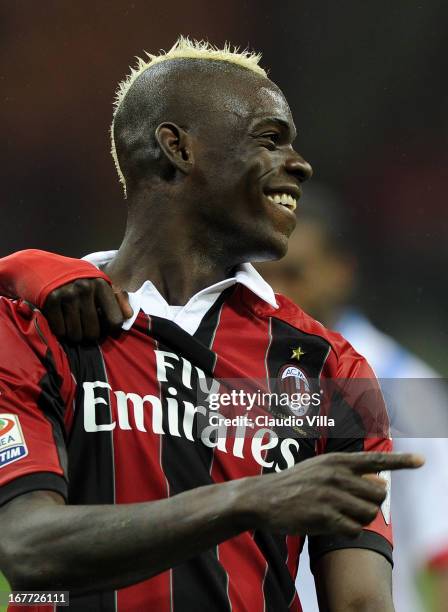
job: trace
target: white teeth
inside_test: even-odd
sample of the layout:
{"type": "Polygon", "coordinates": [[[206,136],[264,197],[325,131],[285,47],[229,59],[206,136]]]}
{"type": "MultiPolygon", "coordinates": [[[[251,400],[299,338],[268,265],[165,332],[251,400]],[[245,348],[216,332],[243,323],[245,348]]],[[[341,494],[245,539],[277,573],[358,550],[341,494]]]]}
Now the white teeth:
{"type": "Polygon", "coordinates": [[[289,208],[293,211],[296,209],[297,204],[296,199],[289,194],[283,193],[277,193],[275,194],[267,195],[267,198],[272,202],[276,204],[280,204],[289,208]]]}

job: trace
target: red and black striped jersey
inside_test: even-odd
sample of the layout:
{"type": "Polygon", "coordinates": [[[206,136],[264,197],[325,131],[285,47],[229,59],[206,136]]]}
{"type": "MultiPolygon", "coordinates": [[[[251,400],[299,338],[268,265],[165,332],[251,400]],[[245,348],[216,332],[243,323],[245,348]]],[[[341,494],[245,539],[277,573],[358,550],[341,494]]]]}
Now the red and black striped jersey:
{"type": "MultiPolygon", "coordinates": [[[[280,308],[276,310],[239,283],[223,292],[207,313],[193,336],[171,321],[140,312],[130,330],[91,346],[61,346],[41,313],[24,302],[0,298],[0,446],[0,504],[31,490],[55,490],[70,504],[117,504],[145,502],[165,498],[203,485],[282,470],[322,452],[392,449],[387,433],[368,435],[371,427],[365,420],[365,393],[351,393],[350,401],[337,401],[336,395],[321,409],[344,427],[344,435],[331,435],[321,430],[319,436],[296,437],[254,430],[240,437],[226,431],[218,437],[211,427],[197,425],[209,415],[203,405],[214,381],[262,381],[269,390],[290,365],[306,381],[375,379],[366,361],[339,335],[329,331],[281,295],[276,297],[280,308]],[[262,444],[267,434],[270,443],[262,444]]],[[[120,590],[71,598],[70,609],[97,612],[155,610],[162,612],[210,609],[237,612],[301,610],[294,583],[304,538],[256,530],[244,532],[153,578],[120,590]]],[[[391,559],[391,527],[386,514],[380,513],[356,540],[339,537],[312,537],[309,543],[312,561],[328,551],[348,547],[369,548],[391,559]]],[[[383,403],[379,403],[380,420],[387,422],[383,403]]]]}

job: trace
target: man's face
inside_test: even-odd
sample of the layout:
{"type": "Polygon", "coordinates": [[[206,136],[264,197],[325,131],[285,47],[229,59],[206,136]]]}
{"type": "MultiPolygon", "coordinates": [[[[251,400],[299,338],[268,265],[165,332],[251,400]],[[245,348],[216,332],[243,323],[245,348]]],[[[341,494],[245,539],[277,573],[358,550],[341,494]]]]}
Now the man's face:
{"type": "Polygon", "coordinates": [[[198,195],[202,205],[196,209],[209,226],[223,236],[223,247],[230,249],[243,260],[258,261],[281,258],[286,252],[288,239],[295,226],[296,220],[294,209],[301,195],[301,183],[311,176],[311,168],[293,148],[296,132],[290,109],[281,91],[269,79],[253,78],[246,79],[239,71],[239,80],[233,79],[226,89],[222,87],[214,93],[209,93],[214,110],[212,117],[199,128],[196,156],[198,195]]]}

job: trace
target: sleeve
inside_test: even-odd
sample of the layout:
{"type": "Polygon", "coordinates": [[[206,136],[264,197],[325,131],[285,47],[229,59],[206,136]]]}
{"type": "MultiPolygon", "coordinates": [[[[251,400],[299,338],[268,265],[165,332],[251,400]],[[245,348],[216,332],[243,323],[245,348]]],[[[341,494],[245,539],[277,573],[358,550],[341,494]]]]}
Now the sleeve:
{"type": "MultiPolygon", "coordinates": [[[[357,452],[361,451],[380,452],[392,452],[392,445],[388,416],[382,393],[375,375],[365,359],[355,352],[349,344],[345,343],[343,352],[339,360],[335,375],[323,382],[324,395],[328,396],[328,402],[323,404],[322,409],[328,420],[333,419],[335,425],[326,428],[325,437],[320,438],[317,443],[317,454],[333,452],[357,452]]],[[[390,503],[391,485],[390,472],[383,472],[379,475],[388,482],[387,496],[374,520],[363,531],[357,538],[341,536],[322,536],[310,537],[308,544],[312,568],[318,558],[329,551],[346,548],[360,548],[373,550],[384,556],[392,564],[392,552],[393,544],[390,514],[390,503]]]]}
{"type": "Polygon", "coordinates": [[[56,491],[67,499],[67,459],[64,421],[66,409],[73,401],[76,386],[63,350],[52,335],[43,316],[24,302],[14,302],[5,298],[0,298],[0,505],[23,493],[42,489],[56,491]]]}
{"type": "Polygon", "coordinates": [[[38,307],[42,308],[49,294],[60,286],[74,281],[81,278],[102,278],[111,284],[110,278],[89,262],[35,249],[21,251],[0,259],[0,295],[5,295],[11,297],[19,297],[30,302],[38,307]]]}

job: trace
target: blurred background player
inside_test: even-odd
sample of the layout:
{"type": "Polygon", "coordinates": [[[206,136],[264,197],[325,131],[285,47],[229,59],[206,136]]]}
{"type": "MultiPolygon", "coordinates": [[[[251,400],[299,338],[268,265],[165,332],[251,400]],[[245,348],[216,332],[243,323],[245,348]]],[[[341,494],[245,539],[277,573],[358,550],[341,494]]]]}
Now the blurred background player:
{"type": "MultiPolygon", "coordinates": [[[[358,307],[354,305],[358,274],[354,243],[353,220],[330,188],[315,183],[309,186],[298,210],[299,222],[290,240],[287,256],[278,262],[259,265],[260,271],[276,291],[283,293],[326,326],[339,332],[369,361],[378,377],[387,387],[386,397],[396,413],[406,411],[408,407],[403,400],[403,386],[395,379],[435,379],[439,375],[425,363],[376,327],[358,307]]],[[[431,583],[434,587],[434,608],[440,612],[448,610],[448,498],[444,484],[448,481],[448,446],[445,438],[410,438],[403,435],[394,438],[394,450],[405,451],[411,448],[425,455],[427,463],[421,471],[392,474],[392,513],[394,524],[394,601],[397,612],[420,612],[426,608],[419,593],[417,577],[424,570],[431,570],[431,583]]],[[[318,611],[313,579],[303,550],[297,581],[304,612],[318,611]]],[[[424,399],[435,410],[441,411],[439,393],[434,381],[426,381],[425,390],[433,389],[433,396],[424,399]]],[[[448,414],[448,406],[445,400],[446,414],[437,415],[443,421],[448,414]]]]}

